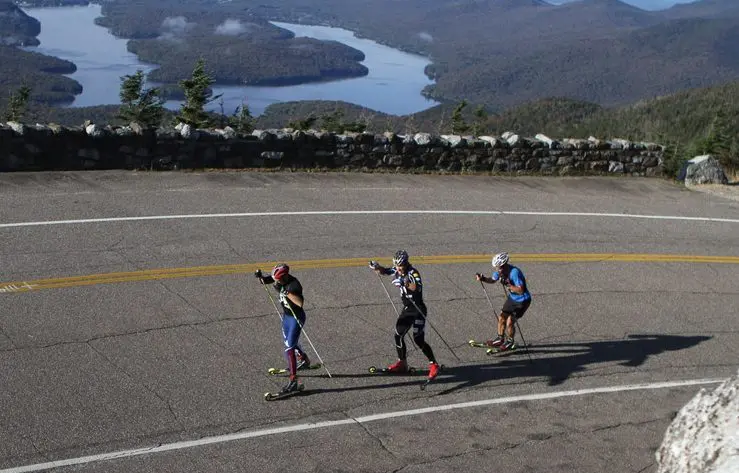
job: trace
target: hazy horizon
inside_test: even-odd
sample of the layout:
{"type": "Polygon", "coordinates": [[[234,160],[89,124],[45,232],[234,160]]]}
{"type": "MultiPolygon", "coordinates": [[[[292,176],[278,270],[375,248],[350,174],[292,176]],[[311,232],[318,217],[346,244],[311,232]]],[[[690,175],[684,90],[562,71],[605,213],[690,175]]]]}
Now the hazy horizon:
{"type": "MultiPolygon", "coordinates": [[[[661,10],[669,8],[677,4],[693,3],[700,0],[620,0],[623,2],[645,10],[661,10]]],[[[581,0],[543,0],[552,4],[562,4],[581,0]]]]}

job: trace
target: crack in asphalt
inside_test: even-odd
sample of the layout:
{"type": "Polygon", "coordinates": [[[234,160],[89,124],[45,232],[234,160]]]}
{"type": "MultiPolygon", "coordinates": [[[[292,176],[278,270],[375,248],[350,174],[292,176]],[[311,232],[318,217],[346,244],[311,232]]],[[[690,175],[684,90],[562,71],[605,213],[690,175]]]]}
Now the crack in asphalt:
{"type": "Polygon", "coordinates": [[[156,282],[168,292],[183,301],[185,304],[187,306],[205,318],[211,321],[215,321],[215,319],[201,310],[192,303],[178,292],[165,284],[165,282],[160,280],[156,282]]]}
{"type": "Polygon", "coordinates": [[[393,451],[388,448],[380,437],[374,434],[368,429],[366,425],[358,421],[353,417],[350,418],[355,421],[355,423],[359,425],[367,434],[379,444],[381,448],[392,456],[392,457],[397,459],[399,457],[393,451]]]}
{"type": "Polygon", "coordinates": [[[262,318],[271,316],[271,314],[258,314],[251,316],[241,316],[225,317],[217,319],[208,319],[207,321],[191,322],[155,327],[145,329],[109,334],[105,334],[81,340],[65,340],[43,345],[29,346],[22,346],[9,349],[1,349],[0,353],[18,350],[23,350],[44,349],[64,345],[84,344],[95,341],[120,337],[143,334],[147,333],[180,328],[194,327],[223,322],[245,320],[262,318]]]}
{"type": "Polygon", "coordinates": [[[178,424],[181,430],[185,430],[185,427],[179,419],[169,401],[155,390],[144,383],[139,381],[124,369],[112,361],[106,354],[94,347],[92,343],[87,343],[88,346],[96,353],[118,371],[122,373],[133,382],[137,384],[156,397],[165,405],[176,423],[178,424]]]}
{"type": "MultiPolygon", "coordinates": [[[[575,435],[589,435],[608,430],[617,429],[623,427],[637,427],[653,423],[665,421],[663,417],[644,421],[634,422],[625,422],[584,430],[572,430],[543,434],[534,438],[529,438],[517,443],[505,443],[502,445],[497,444],[489,447],[473,449],[458,453],[440,456],[430,460],[410,463],[391,471],[394,473],[398,473],[408,468],[413,467],[433,464],[439,462],[462,457],[483,452],[498,451],[505,451],[514,450],[532,444],[545,442],[555,439],[575,435]]],[[[653,465],[653,462],[641,469],[636,473],[642,472],[653,465]]]]}
{"type": "Polygon", "coordinates": [[[639,469],[636,473],[642,473],[653,467],[656,463],[655,462],[651,462],[643,468],[639,469]]]}
{"type": "Polygon", "coordinates": [[[1,324],[0,326],[0,335],[1,335],[5,338],[11,343],[11,347],[10,349],[0,350],[0,352],[5,351],[11,351],[17,348],[14,341],[5,331],[2,326],[1,324]]]}

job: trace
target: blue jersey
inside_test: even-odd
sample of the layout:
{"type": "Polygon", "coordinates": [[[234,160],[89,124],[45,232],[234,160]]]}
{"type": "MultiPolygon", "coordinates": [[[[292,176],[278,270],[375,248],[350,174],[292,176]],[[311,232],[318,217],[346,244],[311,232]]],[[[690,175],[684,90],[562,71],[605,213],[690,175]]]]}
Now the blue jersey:
{"type": "MultiPolygon", "coordinates": [[[[529,292],[523,272],[517,267],[511,265],[508,277],[511,285],[522,287],[524,292],[521,294],[515,294],[509,291],[509,298],[515,302],[521,303],[532,299],[529,292]]],[[[497,271],[492,274],[492,279],[496,281],[500,279],[500,275],[497,271]]]]}

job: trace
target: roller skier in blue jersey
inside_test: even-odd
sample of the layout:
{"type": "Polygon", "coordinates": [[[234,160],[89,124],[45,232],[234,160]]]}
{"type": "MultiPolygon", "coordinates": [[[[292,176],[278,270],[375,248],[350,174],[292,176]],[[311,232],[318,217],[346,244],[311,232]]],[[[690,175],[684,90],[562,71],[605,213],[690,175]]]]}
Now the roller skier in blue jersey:
{"type": "Polygon", "coordinates": [[[476,273],[476,279],[484,283],[492,284],[499,282],[506,288],[507,298],[498,317],[497,338],[487,341],[488,345],[502,351],[511,350],[517,348],[514,341],[516,320],[522,317],[528,309],[532,300],[531,295],[528,289],[525,277],[521,269],[510,264],[508,254],[504,252],[495,255],[492,260],[493,271],[490,278],[486,277],[480,273],[476,273]]]}
{"type": "Polygon", "coordinates": [[[398,358],[396,362],[388,366],[387,370],[391,372],[404,372],[408,370],[406,358],[407,354],[407,347],[405,343],[405,335],[413,327],[413,340],[430,362],[428,380],[433,380],[438,375],[439,367],[434,356],[433,350],[425,340],[424,332],[427,313],[427,308],[423,300],[423,284],[418,270],[410,264],[408,253],[401,249],[394,254],[392,268],[385,268],[375,261],[369,261],[369,267],[379,274],[392,276],[394,278],[392,282],[399,290],[403,304],[403,308],[396,322],[395,333],[394,337],[398,358]]]}
{"type": "Polygon", "coordinates": [[[289,274],[289,266],[285,264],[278,264],[273,269],[270,275],[263,276],[261,270],[256,270],[255,275],[262,284],[272,284],[279,295],[279,301],[282,307],[282,329],[285,348],[285,353],[289,374],[289,382],[279,393],[284,394],[300,390],[301,386],[298,381],[297,371],[310,365],[309,359],[298,343],[301,332],[306,320],[306,314],[303,308],[304,302],[302,286],[297,278],[289,274]]]}

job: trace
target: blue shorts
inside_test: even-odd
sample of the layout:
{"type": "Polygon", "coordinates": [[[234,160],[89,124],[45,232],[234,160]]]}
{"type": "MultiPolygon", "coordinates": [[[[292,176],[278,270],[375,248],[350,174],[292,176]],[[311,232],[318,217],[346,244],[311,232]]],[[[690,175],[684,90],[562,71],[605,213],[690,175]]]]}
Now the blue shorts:
{"type": "Polygon", "coordinates": [[[306,315],[304,311],[298,311],[295,315],[301,323],[299,325],[295,318],[292,314],[283,314],[283,320],[282,327],[284,342],[287,349],[293,349],[298,347],[298,342],[301,332],[301,325],[305,325],[306,315]]]}

